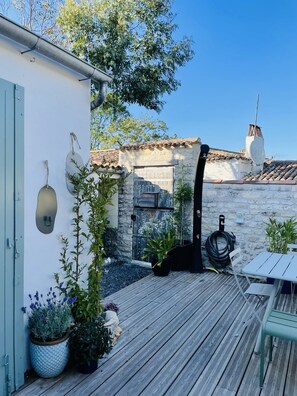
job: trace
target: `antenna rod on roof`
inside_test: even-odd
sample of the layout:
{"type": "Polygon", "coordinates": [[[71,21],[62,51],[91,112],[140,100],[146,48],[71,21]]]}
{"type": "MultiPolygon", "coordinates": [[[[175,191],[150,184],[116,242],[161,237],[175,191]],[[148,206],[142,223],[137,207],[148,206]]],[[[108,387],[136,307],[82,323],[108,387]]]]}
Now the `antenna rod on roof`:
{"type": "Polygon", "coordinates": [[[255,134],[257,123],[258,113],[259,99],[259,95],[258,93],[257,98],[256,110],[255,119],[254,130],[254,134],[255,134]]]}

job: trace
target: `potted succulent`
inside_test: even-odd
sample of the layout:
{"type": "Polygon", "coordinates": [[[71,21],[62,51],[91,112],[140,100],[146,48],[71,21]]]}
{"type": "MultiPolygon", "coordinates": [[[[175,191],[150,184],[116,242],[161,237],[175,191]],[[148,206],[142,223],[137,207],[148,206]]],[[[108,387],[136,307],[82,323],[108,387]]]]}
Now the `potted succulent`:
{"type": "Polygon", "coordinates": [[[68,341],[70,328],[73,321],[71,310],[71,305],[75,302],[75,297],[70,298],[66,297],[60,300],[51,287],[45,298],[37,292],[33,296],[29,294],[31,303],[28,311],[25,306],[22,308],[23,312],[28,314],[28,327],[30,334],[30,353],[31,363],[34,370],[40,377],[47,378],[58,376],[64,369],[68,361],[69,354],[68,345],[68,341]]]}
{"type": "Polygon", "coordinates": [[[74,363],[80,372],[85,373],[93,373],[98,367],[98,359],[111,350],[112,346],[112,338],[108,330],[104,325],[104,319],[100,316],[94,320],[88,321],[78,322],[73,326],[70,337],[69,342],[70,353],[74,363]]]}
{"type": "Polygon", "coordinates": [[[160,221],[154,219],[143,227],[142,232],[147,238],[147,245],[144,249],[145,254],[141,257],[144,259],[150,259],[152,263],[152,268],[155,275],[160,276],[165,276],[169,274],[171,267],[171,261],[168,253],[174,246],[176,242],[176,237],[175,228],[172,216],[166,216],[160,221]]]}

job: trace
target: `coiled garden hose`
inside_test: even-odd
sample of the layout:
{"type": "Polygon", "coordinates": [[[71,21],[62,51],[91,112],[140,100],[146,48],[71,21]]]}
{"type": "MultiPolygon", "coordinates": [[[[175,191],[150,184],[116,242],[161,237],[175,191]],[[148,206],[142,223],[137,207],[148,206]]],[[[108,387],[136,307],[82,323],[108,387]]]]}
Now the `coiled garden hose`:
{"type": "Polygon", "coordinates": [[[208,237],[205,244],[205,248],[209,258],[209,260],[215,268],[220,269],[225,267],[229,265],[230,263],[229,253],[234,250],[234,246],[236,239],[235,235],[233,233],[229,233],[224,231],[215,231],[208,237]]]}

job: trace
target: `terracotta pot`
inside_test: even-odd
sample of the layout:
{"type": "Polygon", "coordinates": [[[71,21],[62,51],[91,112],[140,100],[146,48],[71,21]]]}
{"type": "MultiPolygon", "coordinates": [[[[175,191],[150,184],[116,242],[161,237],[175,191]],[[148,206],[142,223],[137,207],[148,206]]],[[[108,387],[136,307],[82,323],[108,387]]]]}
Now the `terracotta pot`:
{"type": "Polygon", "coordinates": [[[69,335],[67,334],[66,336],[58,340],[53,341],[49,342],[40,342],[30,338],[30,355],[32,367],[39,376],[43,378],[48,378],[55,377],[61,374],[65,368],[67,364],[69,357],[68,341],[69,335]]]}

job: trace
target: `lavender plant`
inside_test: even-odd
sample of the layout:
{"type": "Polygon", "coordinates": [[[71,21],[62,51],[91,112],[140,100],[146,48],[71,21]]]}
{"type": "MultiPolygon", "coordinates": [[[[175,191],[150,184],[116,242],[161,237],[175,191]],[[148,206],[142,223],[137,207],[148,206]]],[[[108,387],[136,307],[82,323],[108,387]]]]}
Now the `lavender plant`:
{"type": "Polygon", "coordinates": [[[28,328],[30,332],[31,339],[37,341],[42,342],[55,341],[65,336],[69,331],[73,320],[71,310],[71,305],[75,302],[76,297],[69,298],[66,296],[60,299],[51,287],[45,297],[37,291],[33,296],[29,294],[30,303],[29,310],[25,307],[21,308],[23,312],[28,314],[28,328]]]}

